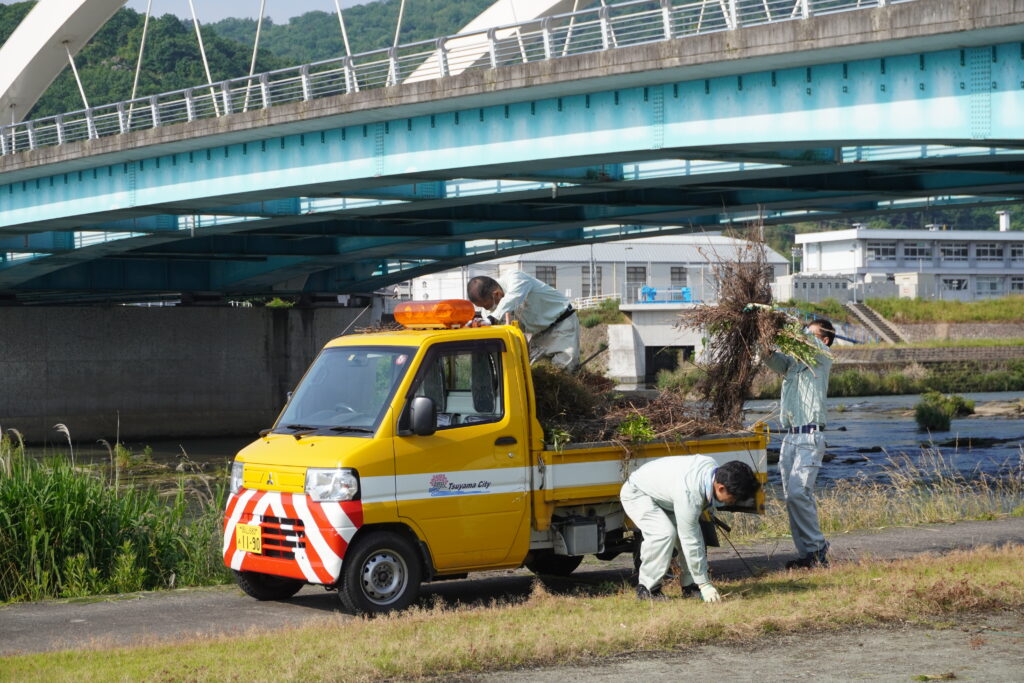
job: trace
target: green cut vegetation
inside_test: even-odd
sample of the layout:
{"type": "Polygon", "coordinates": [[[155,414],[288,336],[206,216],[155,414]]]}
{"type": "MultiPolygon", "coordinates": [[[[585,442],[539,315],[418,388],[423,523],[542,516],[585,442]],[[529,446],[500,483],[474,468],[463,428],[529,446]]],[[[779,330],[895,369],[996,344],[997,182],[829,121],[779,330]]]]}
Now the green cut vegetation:
{"type": "Polygon", "coordinates": [[[152,488],[119,485],[117,479],[122,465],[132,462],[132,454],[122,448],[112,448],[109,476],[105,468],[76,466],[62,457],[51,457],[41,462],[25,455],[23,444],[6,436],[0,437],[0,602],[78,596],[180,586],[225,583],[230,577],[220,557],[220,531],[225,498],[225,487],[187,487],[182,479],[168,500],[152,488]]]}
{"type": "Polygon", "coordinates": [[[552,595],[538,582],[526,603],[450,608],[440,604],[374,619],[325,618],[312,626],[225,637],[138,647],[117,647],[4,658],[1,677],[10,680],[225,680],[250,677],[268,662],[275,662],[274,677],[279,680],[333,680],[362,681],[462,675],[548,665],[569,665],[630,652],[687,648],[709,643],[752,643],[769,634],[810,633],[823,634],[848,628],[947,621],[956,615],[1024,607],[1024,547],[1010,545],[893,562],[866,560],[798,574],[777,572],[754,579],[717,582],[726,599],[715,606],[680,598],[676,585],[667,590],[673,599],[659,603],[637,602],[630,587],[617,584],[600,585],[590,594],[552,595]]]}
{"type": "Polygon", "coordinates": [[[931,323],[938,322],[959,323],[982,322],[1024,322],[1024,296],[1009,296],[1001,298],[981,300],[972,302],[923,300],[919,299],[869,299],[866,303],[884,317],[896,323],[931,323]]]}

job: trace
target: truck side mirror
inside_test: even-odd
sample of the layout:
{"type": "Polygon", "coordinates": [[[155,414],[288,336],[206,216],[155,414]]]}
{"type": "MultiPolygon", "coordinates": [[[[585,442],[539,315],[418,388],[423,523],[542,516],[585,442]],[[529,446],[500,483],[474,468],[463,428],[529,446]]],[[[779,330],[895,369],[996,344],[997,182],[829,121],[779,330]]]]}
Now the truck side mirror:
{"type": "Polygon", "coordinates": [[[437,410],[435,402],[429,397],[421,396],[413,397],[410,407],[410,427],[413,433],[419,436],[428,436],[434,434],[437,428],[437,410]]]}

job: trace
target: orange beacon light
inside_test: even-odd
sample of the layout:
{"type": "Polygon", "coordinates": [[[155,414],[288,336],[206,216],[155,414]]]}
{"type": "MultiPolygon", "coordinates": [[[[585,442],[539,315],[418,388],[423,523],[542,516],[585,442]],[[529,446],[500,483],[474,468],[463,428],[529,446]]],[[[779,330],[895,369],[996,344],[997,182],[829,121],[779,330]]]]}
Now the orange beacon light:
{"type": "Polygon", "coordinates": [[[463,299],[448,299],[445,300],[409,301],[399,303],[394,310],[394,317],[397,322],[407,328],[457,328],[465,326],[475,316],[475,307],[470,301],[463,299]]]}

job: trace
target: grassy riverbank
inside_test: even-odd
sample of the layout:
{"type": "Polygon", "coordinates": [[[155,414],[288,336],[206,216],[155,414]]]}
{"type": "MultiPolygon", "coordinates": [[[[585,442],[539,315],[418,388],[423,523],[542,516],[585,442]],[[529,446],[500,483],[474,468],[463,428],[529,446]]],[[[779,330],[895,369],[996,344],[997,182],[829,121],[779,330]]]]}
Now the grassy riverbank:
{"type": "MultiPolygon", "coordinates": [[[[887,483],[865,479],[838,480],[831,488],[819,490],[816,497],[822,531],[827,535],[896,526],[909,526],[969,520],[986,520],[1009,516],[1024,517],[1024,461],[1001,477],[982,475],[968,480],[953,467],[950,456],[937,449],[928,449],[919,457],[902,456],[891,459],[884,472],[887,483]]],[[[722,514],[734,528],[731,537],[734,541],[749,541],[767,538],[783,538],[789,535],[788,518],[779,496],[769,494],[764,516],[722,514]]]]}
{"type": "Polygon", "coordinates": [[[969,302],[891,298],[883,299],[868,299],[866,303],[884,317],[896,323],[957,323],[990,322],[1015,323],[1024,320],[1024,296],[1017,295],[969,302]]]}
{"type": "Polygon", "coordinates": [[[122,471],[123,461],[113,449],[111,467],[76,466],[68,456],[53,456],[41,461],[26,456],[22,444],[6,435],[0,438],[0,602],[78,596],[225,582],[229,577],[220,557],[219,544],[225,486],[211,485],[204,479],[177,478],[177,486],[166,495],[149,486],[124,484],[130,473],[122,471]]]}
{"type": "Polygon", "coordinates": [[[98,647],[94,650],[4,658],[0,678],[9,680],[225,680],[252,676],[260,666],[277,680],[368,680],[431,677],[579,662],[640,651],[663,651],[713,643],[749,643],[768,635],[811,632],[822,635],[851,628],[911,623],[934,624],[971,612],[1024,608],[1024,548],[1010,545],[888,563],[873,561],[836,565],[829,570],[778,573],[737,581],[717,583],[727,599],[716,606],[678,598],[676,586],[670,589],[676,599],[660,603],[637,603],[631,588],[616,584],[601,585],[588,594],[551,595],[539,583],[526,603],[451,608],[440,605],[376,619],[326,618],[312,626],[228,637],[133,648],[98,647]]]}

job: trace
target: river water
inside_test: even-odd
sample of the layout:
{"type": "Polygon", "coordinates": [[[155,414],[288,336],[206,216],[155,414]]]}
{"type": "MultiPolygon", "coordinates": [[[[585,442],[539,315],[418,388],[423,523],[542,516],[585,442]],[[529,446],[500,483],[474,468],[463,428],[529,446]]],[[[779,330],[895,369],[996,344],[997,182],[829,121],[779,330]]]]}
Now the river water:
{"type": "MultiPolygon", "coordinates": [[[[826,452],[832,459],[823,466],[819,475],[819,485],[826,486],[840,479],[863,477],[883,481],[887,478],[885,471],[894,459],[903,458],[926,469],[930,468],[938,455],[945,465],[969,478],[984,474],[997,477],[1021,466],[1024,440],[1024,415],[978,415],[952,420],[950,432],[919,432],[912,410],[921,397],[912,395],[828,398],[829,420],[825,433],[826,452]]],[[[962,393],[965,398],[974,400],[980,413],[990,406],[1005,406],[1024,398],[1023,392],[962,393]]],[[[770,425],[777,429],[777,401],[752,401],[744,405],[748,422],[767,417],[770,425]]],[[[781,435],[772,433],[769,449],[778,451],[781,435]]],[[[769,481],[778,481],[777,467],[770,467],[769,481]]]]}

